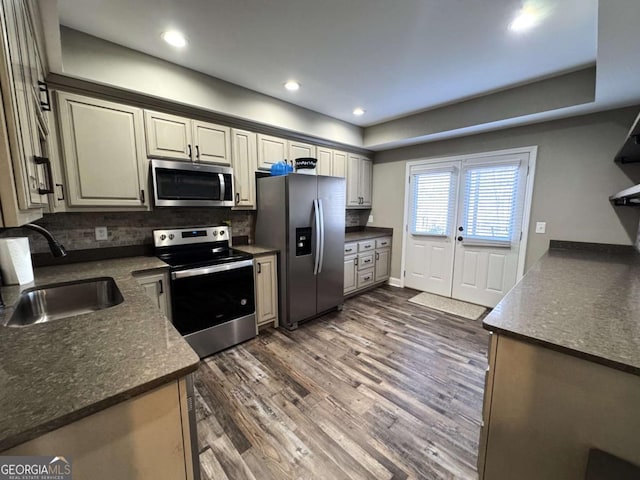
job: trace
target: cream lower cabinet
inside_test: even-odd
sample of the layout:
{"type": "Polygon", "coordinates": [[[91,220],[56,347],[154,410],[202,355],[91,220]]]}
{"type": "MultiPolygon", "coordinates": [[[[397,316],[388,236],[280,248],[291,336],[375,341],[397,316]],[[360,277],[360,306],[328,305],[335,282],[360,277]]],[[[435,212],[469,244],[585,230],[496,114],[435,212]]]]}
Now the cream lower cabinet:
{"type": "Polygon", "coordinates": [[[66,190],[68,207],[95,207],[90,210],[117,208],[144,210],[149,209],[148,174],[148,162],[145,155],[144,140],[143,113],[141,109],[121,104],[64,92],[58,92],[59,124],[67,189],[66,190]]]}
{"type": "Polygon", "coordinates": [[[389,280],[391,256],[391,237],[382,237],[347,243],[346,242],[344,250],[344,294],[346,295],[360,291],[377,284],[381,284],[389,280]]]}
{"type": "Polygon", "coordinates": [[[231,165],[231,131],[229,127],[150,110],[145,110],[146,151],[149,157],[165,158],[189,160],[196,162],[231,165]]]}
{"type": "Polygon", "coordinates": [[[255,293],[256,313],[256,320],[257,328],[269,324],[274,324],[272,325],[278,327],[278,287],[277,264],[277,254],[257,256],[254,259],[255,293]]]}
{"type": "Polygon", "coordinates": [[[231,129],[232,145],[232,153],[234,174],[235,202],[235,209],[256,209],[256,185],[255,172],[257,169],[257,137],[255,133],[249,131],[237,129],[231,129]]]}
{"type": "Polygon", "coordinates": [[[123,480],[146,479],[169,480],[190,480],[194,479],[191,449],[198,445],[191,446],[185,378],[169,383],[64,426],[3,452],[2,455],[39,455],[43,456],[62,455],[71,459],[73,478],[99,480],[119,479],[123,480]]]}
{"type": "Polygon", "coordinates": [[[349,154],[347,161],[347,195],[346,208],[371,208],[372,204],[372,160],[358,155],[349,154]]]}
{"type": "Polygon", "coordinates": [[[149,297],[162,313],[171,321],[171,304],[169,286],[169,279],[167,273],[153,273],[137,272],[133,275],[141,286],[142,286],[149,297]]]}

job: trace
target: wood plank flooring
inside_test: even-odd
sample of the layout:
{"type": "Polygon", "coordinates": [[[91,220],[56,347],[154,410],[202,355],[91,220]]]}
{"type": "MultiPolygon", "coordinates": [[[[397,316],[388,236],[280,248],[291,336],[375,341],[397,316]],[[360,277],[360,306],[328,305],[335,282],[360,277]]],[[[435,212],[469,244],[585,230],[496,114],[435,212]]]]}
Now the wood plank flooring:
{"type": "Polygon", "coordinates": [[[196,374],[196,401],[202,480],[275,479],[430,479],[477,478],[476,463],[488,342],[488,333],[481,328],[481,320],[470,321],[407,302],[416,291],[385,286],[345,301],[344,310],[301,325],[298,330],[270,329],[255,339],[204,360],[196,374]]]}

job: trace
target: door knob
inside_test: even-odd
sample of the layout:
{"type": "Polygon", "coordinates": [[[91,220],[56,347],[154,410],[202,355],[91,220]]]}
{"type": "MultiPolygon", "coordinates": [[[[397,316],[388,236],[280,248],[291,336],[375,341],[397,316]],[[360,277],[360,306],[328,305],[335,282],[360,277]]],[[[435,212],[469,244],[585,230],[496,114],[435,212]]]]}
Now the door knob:
{"type": "Polygon", "coordinates": [[[460,232],[464,231],[464,229],[461,225],[458,229],[460,232]]]}
{"type": "Polygon", "coordinates": [[[463,239],[463,237],[462,236],[458,236],[457,239],[458,241],[462,241],[463,239]]]}

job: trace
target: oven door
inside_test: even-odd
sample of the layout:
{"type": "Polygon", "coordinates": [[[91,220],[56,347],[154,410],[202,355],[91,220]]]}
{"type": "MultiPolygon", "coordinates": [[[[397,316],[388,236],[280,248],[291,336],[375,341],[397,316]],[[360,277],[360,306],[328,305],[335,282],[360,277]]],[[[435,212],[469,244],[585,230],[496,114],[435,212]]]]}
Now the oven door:
{"type": "Polygon", "coordinates": [[[255,313],[253,260],[235,262],[194,269],[175,271],[171,273],[171,288],[173,323],[177,330],[184,336],[213,327],[255,313]]]}
{"type": "Polygon", "coordinates": [[[199,207],[234,206],[233,197],[233,172],[232,168],[186,162],[158,160],[151,160],[151,174],[153,185],[155,206],[164,207],[199,207]]]}

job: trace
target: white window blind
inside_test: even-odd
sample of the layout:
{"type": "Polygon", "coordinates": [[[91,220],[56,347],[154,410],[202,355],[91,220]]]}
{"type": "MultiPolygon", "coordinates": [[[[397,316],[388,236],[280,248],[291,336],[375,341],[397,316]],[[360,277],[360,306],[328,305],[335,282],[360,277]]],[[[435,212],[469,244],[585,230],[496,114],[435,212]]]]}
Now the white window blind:
{"type": "Polygon", "coordinates": [[[410,224],[411,234],[418,235],[449,236],[453,220],[452,215],[455,204],[455,173],[454,169],[439,170],[411,174],[412,192],[412,213],[410,224]]]}
{"type": "Polygon", "coordinates": [[[464,237],[465,243],[481,243],[509,245],[515,239],[516,225],[520,214],[517,209],[520,164],[518,163],[469,167],[465,168],[464,207],[463,217],[464,237]]]}

